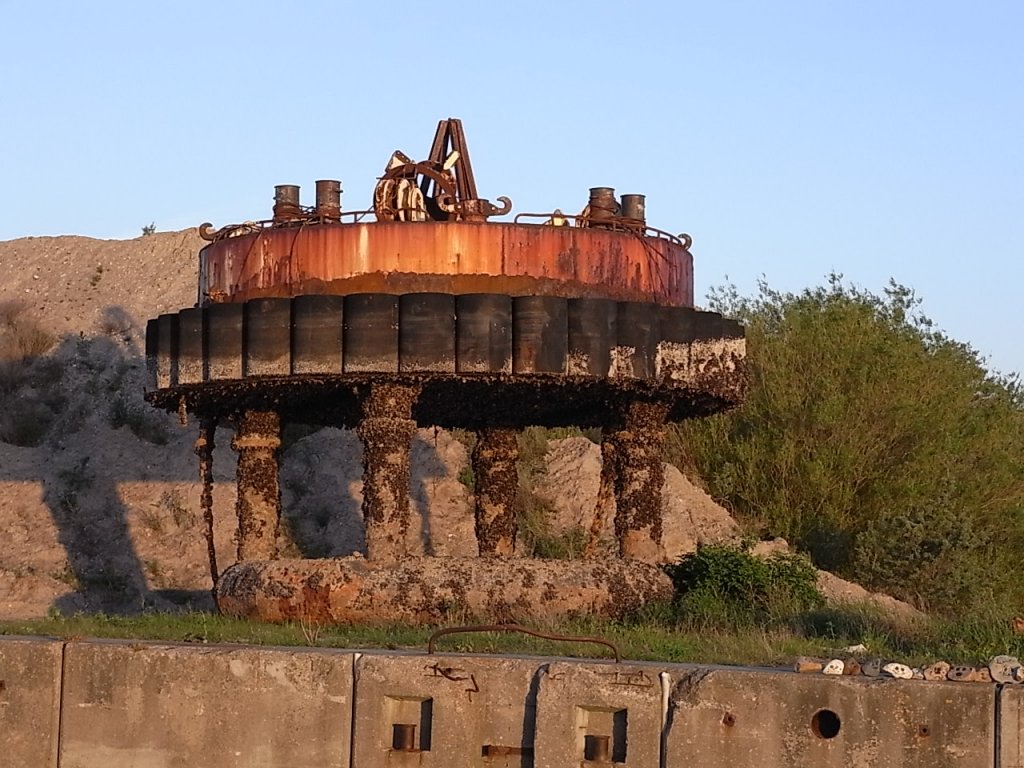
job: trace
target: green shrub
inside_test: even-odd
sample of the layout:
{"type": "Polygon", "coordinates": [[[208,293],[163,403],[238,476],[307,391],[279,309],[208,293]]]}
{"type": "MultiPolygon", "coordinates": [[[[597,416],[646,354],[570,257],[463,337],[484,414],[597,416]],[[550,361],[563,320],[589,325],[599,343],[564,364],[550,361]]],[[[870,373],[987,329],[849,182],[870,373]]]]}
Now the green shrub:
{"type": "Polygon", "coordinates": [[[833,274],[826,285],[796,293],[778,292],[762,284],[757,295],[745,299],[729,288],[712,292],[712,308],[746,322],[751,388],[745,405],[729,414],[687,422],[672,429],[670,457],[685,471],[695,468],[714,496],[724,502],[746,528],[761,536],[782,536],[810,555],[815,564],[874,590],[884,591],[928,610],[959,612],[961,605],[995,599],[1019,604],[1024,598],[1024,571],[1018,564],[1024,541],[1024,394],[1017,378],[991,374],[975,351],[937,331],[920,310],[920,301],[911,290],[891,282],[881,296],[847,284],[833,274]]]}
{"type": "Polygon", "coordinates": [[[471,465],[472,464],[467,464],[459,470],[457,480],[471,493],[475,493],[475,474],[471,465]]]}
{"type": "Polygon", "coordinates": [[[716,544],[699,546],[696,552],[684,556],[667,570],[676,590],[676,603],[679,617],[686,622],[724,627],[731,627],[787,621],[799,614],[822,606],[825,602],[816,585],[816,570],[806,557],[792,554],[774,554],[767,558],[755,557],[744,547],[716,544]]]}

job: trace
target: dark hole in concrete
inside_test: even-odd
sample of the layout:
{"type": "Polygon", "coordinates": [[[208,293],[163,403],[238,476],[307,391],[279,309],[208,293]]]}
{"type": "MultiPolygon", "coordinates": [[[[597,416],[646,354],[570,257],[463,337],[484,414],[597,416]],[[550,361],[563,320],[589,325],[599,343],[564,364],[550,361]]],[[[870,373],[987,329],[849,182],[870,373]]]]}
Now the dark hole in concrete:
{"type": "Polygon", "coordinates": [[[918,729],[918,736],[923,738],[930,736],[930,727],[926,724],[921,724],[918,729]]]}
{"type": "Polygon", "coordinates": [[[432,738],[432,725],[433,703],[432,699],[424,699],[420,704],[420,735],[419,748],[423,751],[430,751],[432,738]]]}
{"type": "Polygon", "coordinates": [[[723,725],[727,727],[731,727],[735,725],[736,720],[734,714],[730,712],[726,712],[722,720],[723,725]]]}
{"type": "Polygon", "coordinates": [[[833,711],[826,709],[818,710],[812,717],[811,722],[811,728],[813,732],[818,738],[827,739],[831,739],[838,735],[841,727],[841,721],[838,715],[833,711]]]}
{"type": "Polygon", "coordinates": [[[613,713],[612,723],[613,727],[612,758],[613,762],[622,763],[626,762],[627,743],[628,711],[626,708],[613,713]]]}

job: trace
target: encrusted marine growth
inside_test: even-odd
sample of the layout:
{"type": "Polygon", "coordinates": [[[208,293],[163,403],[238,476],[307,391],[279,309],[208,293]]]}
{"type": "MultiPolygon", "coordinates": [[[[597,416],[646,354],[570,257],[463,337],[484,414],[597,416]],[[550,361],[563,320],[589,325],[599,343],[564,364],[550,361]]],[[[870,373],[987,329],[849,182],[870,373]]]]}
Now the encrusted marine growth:
{"type": "Polygon", "coordinates": [[[198,415],[202,429],[197,444],[208,532],[212,530],[212,454],[217,424],[232,424],[237,455],[238,562],[220,574],[211,544],[210,559],[218,606],[227,613],[271,620],[305,618],[338,623],[369,620],[440,621],[456,606],[481,619],[524,620],[583,612],[614,616],[671,592],[657,565],[662,556],[661,449],[666,422],[716,413],[739,403],[744,391],[745,336],[739,323],[694,308],[690,239],[647,226],[642,195],[616,197],[611,187],[593,187],[581,213],[518,214],[510,221],[488,221],[511,212],[511,200],[495,205],[478,195],[460,122],[441,120],[428,158],[418,163],[395,151],[374,191],[372,209],[344,213],[339,181],[317,181],[315,207],[301,206],[298,186],[277,186],[272,219],[222,227],[201,226],[198,306],[156,317],[147,326],[147,358],[154,387],[146,396],[155,407],[198,415]],[[515,558],[518,431],[529,425],[596,427],[603,431],[602,491],[594,526],[614,514],[619,557],[559,563],[515,558]],[[277,459],[282,425],[292,422],[352,428],[363,442],[365,557],[279,561],[275,540],[281,514],[277,459]],[[409,450],[417,426],[474,430],[475,524],[478,559],[410,558],[409,450]]]}

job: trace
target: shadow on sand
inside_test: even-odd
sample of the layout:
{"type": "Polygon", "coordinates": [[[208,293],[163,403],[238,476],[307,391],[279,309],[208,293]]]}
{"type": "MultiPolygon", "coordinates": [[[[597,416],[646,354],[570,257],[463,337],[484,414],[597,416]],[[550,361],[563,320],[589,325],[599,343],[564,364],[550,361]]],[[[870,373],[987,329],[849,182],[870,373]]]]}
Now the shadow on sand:
{"type": "MultiPolygon", "coordinates": [[[[0,405],[9,412],[0,439],[34,449],[35,460],[0,463],[0,481],[42,483],[44,500],[66,555],[66,568],[53,576],[72,588],[52,606],[63,613],[92,612],[131,614],[149,610],[213,610],[209,589],[153,588],[154,574],[161,564],[140,558],[129,521],[148,512],[126,507],[119,485],[123,483],[153,483],[192,486],[198,482],[197,461],[191,449],[198,431],[194,423],[183,431],[174,417],[154,410],[142,398],[147,374],[134,322],[121,307],[108,307],[103,314],[104,336],[66,336],[46,356],[24,361],[3,363],[0,372],[0,405]],[[24,425],[9,417],[14,408],[23,408],[24,425]]],[[[361,447],[354,432],[286,424],[281,452],[282,543],[285,554],[302,557],[338,557],[365,550],[359,495],[361,447]]],[[[432,552],[427,486],[431,478],[443,476],[448,470],[428,440],[414,440],[411,497],[424,553],[432,552]]],[[[217,483],[233,482],[236,456],[230,448],[230,424],[217,429],[214,465],[217,483]]],[[[202,511],[194,509],[180,535],[193,537],[204,553],[202,511]]],[[[214,508],[217,525],[234,528],[234,508],[214,508]]],[[[234,551],[220,546],[220,569],[234,562],[234,551]]]]}

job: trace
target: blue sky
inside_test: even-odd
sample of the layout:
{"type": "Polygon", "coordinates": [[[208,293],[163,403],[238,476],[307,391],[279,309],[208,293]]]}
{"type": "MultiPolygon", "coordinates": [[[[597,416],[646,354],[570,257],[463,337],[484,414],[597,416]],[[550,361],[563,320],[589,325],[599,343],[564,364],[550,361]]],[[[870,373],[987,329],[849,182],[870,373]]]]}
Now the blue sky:
{"type": "Polygon", "coordinates": [[[648,194],[648,220],[657,227],[693,235],[698,297],[728,278],[749,294],[760,277],[788,291],[822,283],[831,270],[876,293],[893,277],[924,297],[924,311],[954,338],[971,343],[1001,372],[1024,371],[1024,344],[1015,337],[1024,265],[1024,2],[562,2],[473,3],[221,2],[0,2],[0,238],[69,233],[106,238],[134,237],[151,221],[161,230],[268,217],[274,183],[301,183],[309,203],[315,178],[342,178],[346,208],[367,208],[375,179],[393,149],[425,157],[438,118],[463,118],[481,195],[510,195],[517,211],[580,209],[591,185],[648,194]]]}

